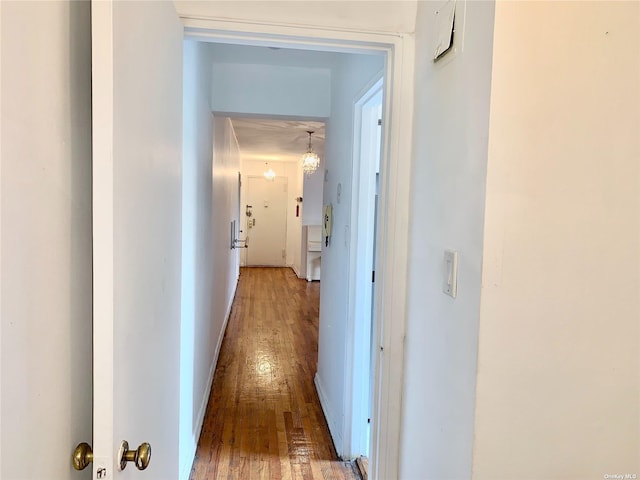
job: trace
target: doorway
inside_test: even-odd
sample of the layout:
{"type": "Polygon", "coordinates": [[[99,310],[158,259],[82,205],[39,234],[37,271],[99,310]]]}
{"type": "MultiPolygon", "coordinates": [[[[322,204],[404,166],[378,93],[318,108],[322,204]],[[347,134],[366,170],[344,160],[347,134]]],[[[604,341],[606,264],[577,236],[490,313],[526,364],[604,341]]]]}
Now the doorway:
{"type": "MultiPolygon", "coordinates": [[[[175,93],[181,82],[172,75],[158,76],[168,84],[140,87],[146,73],[166,70],[181,62],[181,53],[176,46],[185,33],[229,43],[244,43],[281,48],[286,45],[301,49],[374,53],[384,57],[390,88],[386,91],[385,104],[394,123],[385,130],[385,154],[381,169],[380,252],[378,308],[380,321],[376,323],[376,342],[385,353],[377,356],[372,442],[373,471],[380,477],[394,477],[397,470],[397,435],[399,426],[406,257],[408,190],[409,169],[413,44],[401,35],[279,26],[182,18],[182,28],[174,28],[175,12],[170,12],[170,4],[148,10],[137,6],[108,5],[104,8],[97,4],[94,26],[95,52],[94,77],[104,79],[94,90],[95,157],[98,173],[113,173],[113,157],[120,163],[123,150],[132,156],[131,168],[139,168],[149,194],[143,199],[160,197],[166,201],[179,195],[180,169],[175,167],[177,141],[164,145],[162,134],[181,131],[167,120],[180,118],[178,97],[175,93]],[[149,151],[148,136],[133,135],[141,127],[134,123],[129,131],[123,131],[122,119],[148,109],[154,102],[165,109],[157,113],[160,128],[153,131],[160,138],[152,145],[162,145],[163,163],[159,163],[157,152],[149,151]],[[137,42],[135,50],[122,39],[134,30],[150,41],[137,42]],[[144,108],[131,109],[127,100],[143,94],[144,108]],[[167,175],[160,177],[138,167],[153,167],[163,166],[167,175]],[[144,49],[158,44],[163,39],[168,45],[148,56],[144,49]],[[171,93],[172,116],[165,113],[167,92],[171,93]],[[113,155],[107,145],[115,144],[118,155],[113,155]],[[171,186],[171,198],[161,196],[171,186]],[[115,70],[119,73],[117,83],[113,82],[115,70]],[[125,148],[130,143],[137,148],[125,148]]],[[[177,420],[175,416],[149,425],[133,414],[124,418],[117,413],[126,410],[115,390],[124,384],[136,394],[144,386],[144,395],[172,403],[165,410],[171,412],[178,398],[174,386],[181,375],[177,368],[162,368],[163,381],[140,383],[119,366],[132,364],[131,354],[117,357],[112,354],[127,342],[134,347],[139,344],[137,331],[153,332],[155,341],[143,344],[154,347],[145,358],[149,365],[164,365],[178,356],[179,342],[175,329],[175,305],[170,309],[155,309],[142,316],[134,309],[115,308],[117,315],[111,315],[114,303],[107,287],[122,288],[108,267],[114,251],[113,245],[105,240],[105,255],[95,255],[106,260],[96,269],[95,298],[94,309],[99,312],[101,304],[106,314],[94,316],[94,331],[113,341],[103,341],[104,349],[95,351],[94,365],[113,373],[115,357],[118,375],[96,375],[94,401],[94,437],[96,458],[113,465],[112,436],[122,437],[121,430],[125,428],[139,438],[146,437],[161,450],[169,453],[151,467],[166,472],[176,471],[177,420]],[[144,328],[138,317],[143,317],[156,326],[173,325],[174,329],[144,328]],[[110,335],[116,323],[116,331],[126,324],[129,335],[110,335]]],[[[138,222],[112,218],[113,208],[99,209],[100,205],[112,205],[114,196],[136,191],[131,180],[116,168],[117,182],[112,182],[113,175],[104,174],[94,190],[94,227],[101,232],[100,239],[124,239],[131,248],[125,252],[134,259],[139,252],[138,222]]],[[[155,275],[134,263],[119,261],[118,266],[125,266],[135,274],[126,276],[141,286],[137,298],[141,304],[148,296],[175,301],[180,282],[167,283],[166,279],[179,278],[179,274],[155,275]],[[150,280],[161,294],[144,287],[150,280]]],[[[333,235],[326,243],[335,253],[349,247],[349,226],[345,212],[351,212],[348,204],[335,210],[333,235]]],[[[173,224],[180,218],[179,208],[160,208],[152,202],[138,202],[140,207],[154,206],[153,216],[138,216],[152,225],[171,226],[168,237],[180,239],[173,224]]],[[[230,190],[211,204],[219,207],[235,196],[236,172],[233,152],[227,152],[228,163],[214,167],[214,180],[224,179],[230,190]]],[[[324,174],[334,203],[339,205],[342,185],[342,200],[351,199],[350,180],[341,182],[338,174],[345,165],[337,165],[324,174]]],[[[175,265],[174,248],[163,248],[160,234],[149,244],[150,265],[175,265]]],[[[230,217],[213,218],[213,243],[218,253],[229,246],[228,226],[234,219],[230,217]]],[[[339,407],[343,398],[342,386],[331,385],[325,392],[328,399],[339,407]]],[[[341,151],[330,158],[349,162],[350,156],[341,151]]],[[[194,355],[216,356],[208,348],[197,350],[194,355]]],[[[194,374],[200,379],[206,378],[206,365],[194,374]]],[[[224,302],[214,302],[212,306],[225,310],[224,302]]],[[[143,418],[159,418],[151,411],[143,418]]],[[[227,263],[235,265],[232,251],[227,263]]],[[[208,184],[199,192],[208,195],[208,184]]],[[[138,349],[130,348],[124,353],[136,353],[138,349]]],[[[223,118],[220,129],[229,125],[223,118]]],[[[344,432],[343,425],[337,425],[337,431],[344,432]]],[[[215,342],[215,332],[210,337],[215,342]]]]}
{"type": "MultiPolygon", "coordinates": [[[[348,252],[333,264],[333,272],[340,272],[337,277],[329,278],[329,285],[337,286],[349,276],[349,256],[351,235],[356,226],[350,227],[351,205],[354,194],[352,190],[353,166],[351,165],[352,151],[353,119],[344,117],[340,122],[329,122],[329,128],[339,129],[344,136],[341,140],[340,151],[327,153],[327,158],[334,160],[333,166],[324,166],[324,194],[323,203],[334,205],[334,226],[331,238],[323,242],[330,252],[348,252]]],[[[387,463],[387,456],[397,457],[396,447],[397,442],[390,440],[397,432],[386,431],[389,428],[398,429],[399,419],[394,419],[386,415],[380,418],[380,412],[389,408],[388,401],[396,395],[386,390],[389,384],[396,384],[399,393],[401,377],[397,372],[402,370],[401,359],[395,354],[402,344],[390,335],[397,333],[398,324],[386,329],[382,329],[382,323],[376,320],[373,334],[368,337],[376,344],[386,343],[390,349],[382,355],[382,350],[374,357],[375,370],[374,395],[364,395],[368,405],[371,399],[374,406],[371,418],[370,435],[363,433],[366,443],[371,443],[372,472],[379,468],[376,462],[387,463]],[[380,447],[388,442],[390,446],[380,447]]],[[[323,385],[316,381],[316,386],[335,442],[341,454],[348,458],[355,452],[348,443],[353,420],[349,411],[352,407],[349,389],[341,376],[339,384],[323,385]]],[[[391,150],[401,149],[401,145],[391,142],[399,132],[392,133],[390,128],[384,135],[385,157],[380,173],[380,193],[384,207],[381,211],[380,225],[389,228],[407,228],[401,224],[402,220],[394,217],[395,206],[389,203],[389,197],[403,196],[407,189],[390,189],[398,179],[393,176],[396,165],[389,164],[388,160],[391,150]]],[[[380,243],[381,269],[379,267],[380,297],[376,299],[376,305],[382,301],[381,296],[393,292],[396,285],[402,286],[403,279],[390,280],[390,272],[403,265],[406,246],[402,246],[390,253],[389,246],[395,244],[402,236],[393,235],[391,238],[385,235],[380,243]]],[[[326,371],[344,371],[344,348],[353,348],[352,339],[333,343],[335,347],[331,360],[321,365],[326,371]],[[333,368],[331,362],[340,362],[340,367],[333,368]]],[[[325,305],[346,311],[349,283],[345,281],[337,299],[333,294],[323,293],[325,305]]],[[[213,110],[233,117],[249,114],[269,116],[274,112],[266,110],[246,112],[240,109],[243,106],[215,105],[215,92],[213,110]]],[[[273,51],[280,52],[287,47],[303,51],[305,47],[286,42],[255,41],[252,45],[263,47],[273,45],[273,51]]],[[[225,73],[214,69],[214,77],[222,78],[226,84],[245,84],[250,75],[230,75],[225,78],[225,73]]],[[[378,73],[382,76],[387,76],[394,71],[390,64],[391,58],[387,52],[379,56],[382,60],[378,73]]],[[[401,297],[396,297],[391,301],[386,302],[387,314],[404,311],[404,304],[401,297]]],[[[340,100],[353,116],[353,102],[358,91],[347,94],[340,100]]],[[[390,92],[381,88],[381,103],[386,111],[390,107],[390,92]]],[[[343,48],[327,47],[327,52],[338,53],[346,53],[343,48]]],[[[259,89],[259,85],[254,88],[246,88],[254,96],[259,89]]],[[[236,97],[235,95],[219,95],[227,101],[236,97]]],[[[215,33],[211,37],[205,35],[206,39],[215,44],[215,33]]],[[[320,338],[327,342],[326,332],[321,332],[320,338]]],[[[242,68],[234,64],[233,68],[237,74],[242,68]]],[[[195,38],[203,39],[199,29],[195,38]]],[[[271,91],[272,97],[276,96],[277,87],[271,91]]],[[[342,320],[342,315],[339,311],[337,316],[329,315],[342,320]]],[[[371,276],[366,285],[371,290],[371,276]]],[[[340,330],[334,328],[334,333],[343,334],[340,330]]],[[[307,194],[302,205],[304,213],[307,194]]],[[[374,296],[370,291],[369,297],[373,302],[374,296]]],[[[321,116],[304,114],[296,113],[302,116],[321,116]]],[[[345,354],[353,357],[353,350],[345,354]]],[[[375,76],[373,71],[367,81],[375,76]]],[[[354,372],[350,370],[349,375],[353,378],[354,372]]],[[[327,257],[323,254],[323,266],[327,257]]],[[[370,265],[374,251],[371,251],[370,265]]],[[[369,406],[364,410],[369,414],[369,406]]],[[[349,48],[350,55],[354,50],[349,48]]],[[[286,93],[291,94],[293,88],[286,93]]],[[[292,116],[296,114],[286,112],[292,116]]],[[[393,471],[395,467],[388,467],[393,471]]],[[[229,43],[228,37],[225,42],[229,43]]]]}
{"type": "MultiPolygon", "coordinates": [[[[354,110],[354,102],[364,102],[361,98],[375,83],[377,90],[374,133],[378,131],[377,121],[381,116],[385,56],[340,52],[309,52],[301,49],[281,48],[274,50],[260,46],[222,45],[216,42],[203,45],[212,60],[212,92],[211,107],[217,115],[230,116],[239,146],[242,172],[245,179],[244,192],[258,197],[242,201],[244,235],[248,240],[248,248],[243,251],[248,266],[282,266],[273,256],[281,253],[276,249],[271,258],[256,258],[254,252],[263,247],[266,232],[278,233],[277,225],[258,217],[269,209],[263,172],[270,172],[278,179],[286,175],[283,164],[291,163],[281,159],[270,150],[277,124],[273,117],[281,118],[295,113],[300,117],[312,118],[327,115],[324,163],[312,174],[304,176],[304,188],[299,195],[288,193],[291,210],[297,210],[297,197],[301,197],[303,224],[321,231],[323,205],[332,206],[335,227],[322,238],[318,233],[317,243],[322,244],[321,259],[322,267],[320,328],[316,385],[339,455],[347,459],[367,453],[368,430],[356,434],[364,437],[363,446],[352,446],[352,396],[361,396],[368,405],[370,380],[356,385],[348,379],[361,376],[344,357],[360,358],[360,352],[354,357],[353,322],[347,315],[350,285],[360,281],[368,291],[367,302],[372,303],[371,284],[373,230],[370,204],[357,200],[353,180],[359,178],[360,160],[353,155],[354,122],[361,122],[362,113],[354,110]],[[368,261],[368,275],[350,278],[350,259],[366,250],[368,261]],[[254,151],[258,140],[267,144],[266,151],[254,151]],[[359,237],[353,242],[351,235],[358,232],[359,237]],[[306,89],[312,85],[313,96],[306,89]]],[[[300,156],[308,148],[319,148],[317,133],[300,130],[303,142],[292,155],[300,175],[300,156]]],[[[374,175],[367,178],[375,179],[381,145],[377,137],[376,162],[372,163],[374,175]]],[[[370,365],[370,341],[366,341],[368,354],[365,363],[370,365]]],[[[370,340],[371,312],[365,337],[370,340]]],[[[363,412],[367,419],[373,418],[366,407],[363,412]]],[[[371,181],[367,182],[367,190],[372,191],[371,181]]],[[[373,108],[367,104],[367,112],[373,108]]]]}
{"type": "MultiPolygon", "coordinates": [[[[301,156],[308,147],[309,137],[308,130],[313,132],[313,150],[324,159],[325,123],[318,118],[293,118],[282,115],[243,115],[231,115],[231,122],[240,151],[240,169],[243,179],[240,202],[240,240],[248,240],[247,247],[240,250],[241,266],[262,266],[267,265],[291,267],[299,278],[305,278],[306,271],[304,231],[308,225],[319,225],[321,216],[323,175],[322,162],[314,174],[303,174],[301,156]],[[257,228],[267,228],[272,232],[280,228],[271,222],[259,221],[258,216],[265,213],[264,199],[252,184],[256,182],[268,185],[285,181],[286,225],[285,244],[280,246],[280,251],[286,250],[281,262],[262,263],[264,260],[256,260],[256,254],[264,245],[260,233],[253,228],[254,220],[257,228]],[[256,195],[260,198],[248,199],[256,195]]],[[[231,49],[226,46],[213,45],[211,56],[215,58],[233,55],[235,59],[249,61],[255,56],[259,56],[264,49],[241,47],[231,49]]],[[[271,94],[279,100],[271,102],[272,112],[282,108],[282,96],[271,94]]],[[[313,110],[309,105],[302,105],[299,109],[320,114],[324,111],[313,110]]],[[[221,76],[230,74],[224,68],[213,63],[221,76]]],[[[288,61],[299,60],[290,56],[287,52],[277,52],[288,61]]],[[[265,67],[253,67],[256,73],[265,74],[265,67]]],[[[261,85],[267,92],[272,92],[273,84],[261,85]]],[[[295,72],[285,71],[292,76],[289,85],[296,81],[295,72]]],[[[245,108],[257,108],[252,101],[245,108]]],[[[279,70],[278,65],[268,66],[273,70],[279,70]]],[[[229,115],[224,112],[217,112],[213,115],[229,115]]],[[[220,89],[224,95],[234,93],[220,89]]]]}
{"type": "Polygon", "coordinates": [[[349,298],[353,345],[352,367],[353,375],[350,381],[352,395],[351,452],[354,457],[370,457],[371,420],[373,415],[373,388],[375,381],[374,329],[376,317],[375,312],[376,242],[378,218],[379,176],[380,170],[383,91],[383,78],[377,78],[366,88],[355,103],[354,112],[354,147],[353,158],[354,162],[352,220],[353,225],[350,273],[350,293],[349,298]]]}

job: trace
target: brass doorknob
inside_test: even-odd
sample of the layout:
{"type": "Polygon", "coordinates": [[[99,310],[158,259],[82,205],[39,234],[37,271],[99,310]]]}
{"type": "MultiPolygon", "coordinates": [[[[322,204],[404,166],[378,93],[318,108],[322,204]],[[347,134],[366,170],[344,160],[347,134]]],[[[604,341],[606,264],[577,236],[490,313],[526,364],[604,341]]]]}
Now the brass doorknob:
{"type": "Polygon", "coordinates": [[[78,445],[75,449],[72,458],[73,465],[74,469],[78,470],[82,470],[86,468],[93,460],[93,454],[91,446],[84,442],[78,445]]]}
{"type": "Polygon", "coordinates": [[[138,470],[143,470],[147,468],[149,464],[151,456],[151,447],[149,443],[143,443],[135,450],[129,450],[129,445],[127,441],[122,441],[119,451],[119,460],[120,470],[124,470],[127,466],[127,462],[134,462],[138,470]]]}

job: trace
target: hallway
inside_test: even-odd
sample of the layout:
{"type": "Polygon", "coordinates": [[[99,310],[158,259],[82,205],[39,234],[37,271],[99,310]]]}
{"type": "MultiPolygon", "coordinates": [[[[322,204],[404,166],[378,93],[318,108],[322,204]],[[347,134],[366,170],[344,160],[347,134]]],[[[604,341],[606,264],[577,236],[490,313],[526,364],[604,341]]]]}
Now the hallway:
{"type": "Polygon", "coordinates": [[[220,353],[206,415],[191,475],[191,480],[232,479],[359,479],[352,465],[337,459],[313,382],[317,360],[319,284],[299,280],[289,268],[242,268],[236,296],[220,353]]]}

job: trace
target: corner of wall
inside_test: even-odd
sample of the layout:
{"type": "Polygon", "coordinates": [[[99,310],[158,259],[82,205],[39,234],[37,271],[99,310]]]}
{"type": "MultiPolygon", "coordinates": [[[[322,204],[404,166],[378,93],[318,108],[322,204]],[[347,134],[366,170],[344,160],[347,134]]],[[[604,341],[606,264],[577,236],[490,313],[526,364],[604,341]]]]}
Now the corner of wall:
{"type": "Polygon", "coordinates": [[[416,21],[415,42],[426,47],[415,49],[415,83],[410,228],[409,265],[403,393],[400,474],[404,478],[423,476],[431,478],[470,478],[472,470],[478,339],[480,312],[483,231],[488,144],[493,30],[493,2],[459,1],[456,7],[456,29],[453,49],[435,64],[432,59],[431,36],[436,27],[434,13],[438,2],[419,2],[416,21]],[[452,299],[442,292],[444,249],[455,249],[459,255],[458,271],[459,287],[457,299],[452,299]]]}

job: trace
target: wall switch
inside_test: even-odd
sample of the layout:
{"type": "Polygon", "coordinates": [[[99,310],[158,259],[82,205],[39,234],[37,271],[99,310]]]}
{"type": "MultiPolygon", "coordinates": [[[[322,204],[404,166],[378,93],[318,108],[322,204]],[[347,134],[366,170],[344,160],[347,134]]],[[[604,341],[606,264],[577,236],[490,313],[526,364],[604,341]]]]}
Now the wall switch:
{"type": "Polygon", "coordinates": [[[443,292],[455,299],[457,295],[457,256],[458,258],[457,251],[445,250],[444,255],[444,267],[443,272],[444,276],[443,281],[443,292]]]}

